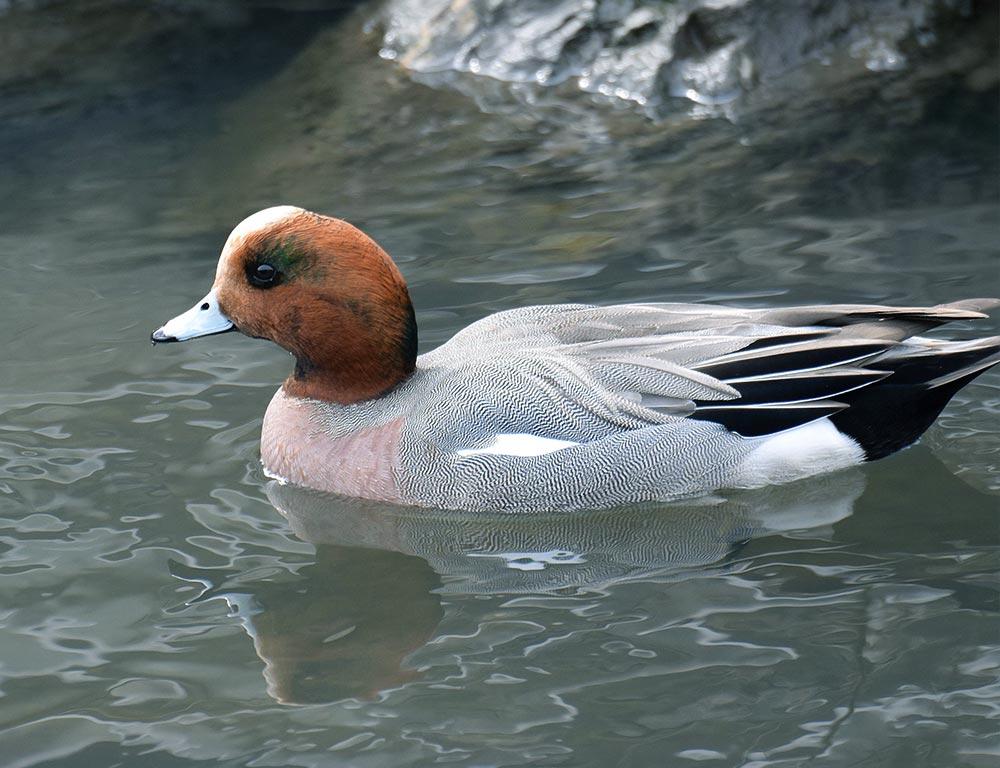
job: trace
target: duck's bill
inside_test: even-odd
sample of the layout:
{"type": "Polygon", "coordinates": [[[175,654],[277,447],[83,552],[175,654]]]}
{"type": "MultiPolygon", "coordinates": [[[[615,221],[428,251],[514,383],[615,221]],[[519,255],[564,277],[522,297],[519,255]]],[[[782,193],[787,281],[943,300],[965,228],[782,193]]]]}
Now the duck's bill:
{"type": "Polygon", "coordinates": [[[233,331],[235,325],[222,313],[214,289],[200,301],[187,311],[170,320],[151,334],[152,343],[161,343],[185,341],[194,338],[233,331]]]}

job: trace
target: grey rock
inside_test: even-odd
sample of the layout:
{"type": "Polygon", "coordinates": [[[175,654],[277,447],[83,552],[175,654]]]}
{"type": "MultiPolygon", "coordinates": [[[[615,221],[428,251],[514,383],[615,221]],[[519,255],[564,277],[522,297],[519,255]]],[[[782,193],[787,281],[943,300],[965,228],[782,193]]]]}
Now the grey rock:
{"type": "MultiPolygon", "coordinates": [[[[547,87],[566,83],[609,100],[630,102],[657,114],[687,102],[722,110],[762,84],[778,80],[805,64],[845,57],[858,63],[853,72],[896,70],[908,65],[907,50],[935,42],[937,28],[972,14],[966,4],[951,0],[858,0],[787,2],[768,0],[680,0],[676,2],[637,0],[389,0],[378,19],[383,31],[382,55],[421,75],[463,72],[507,82],[547,87]]],[[[840,68],[850,76],[853,68],[840,68]]]]}

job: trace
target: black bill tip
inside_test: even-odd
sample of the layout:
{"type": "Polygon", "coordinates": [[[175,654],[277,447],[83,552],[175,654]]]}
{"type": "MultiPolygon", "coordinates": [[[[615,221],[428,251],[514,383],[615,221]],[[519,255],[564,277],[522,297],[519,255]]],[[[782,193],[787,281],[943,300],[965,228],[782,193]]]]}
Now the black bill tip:
{"type": "Polygon", "coordinates": [[[169,343],[179,341],[175,337],[164,334],[162,328],[160,328],[151,333],[150,338],[151,341],[154,345],[158,343],[169,343]]]}

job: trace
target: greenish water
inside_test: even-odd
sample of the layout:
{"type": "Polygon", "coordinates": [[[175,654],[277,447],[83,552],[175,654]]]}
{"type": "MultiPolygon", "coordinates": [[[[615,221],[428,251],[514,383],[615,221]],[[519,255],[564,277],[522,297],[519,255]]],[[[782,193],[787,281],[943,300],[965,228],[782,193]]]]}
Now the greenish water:
{"type": "MultiPolygon", "coordinates": [[[[0,764],[6,766],[376,766],[962,766],[993,765],[1000,708],[997,572],[1000,537],[1000,373],[990,372],[960,394],[919,446],[863,469],[792,487],[731,495],[705,503],[523,521],[388,510],[269,486],[256,461],[261,414],[291,362],[278,348],[234,335],[153,349],[148,332],[204,295],[228,229],[254,209],[285,201],[343,217],[370,232],[397,260],[412,289],[425,351],[490,310],[552,301],[713,300],[751,305],[838,302],[932,303],[998,292],[997,81],[886,73],[726,121],[678,118],[655,125],[627,111],[540,95],[487,109],[443,82],[418,83],[376,55],[378,41],[361,33],[364,15],[266,13],[213,21],[122,13],[111,35],[52,40],[66,29],[103,29],[108,17],[0,17],[27,46],[4,57],[0,91],[0,324],[5,330],[0,383],[0,764]]],[[[995,319],[948,329],[951,335],[999,333],[995,319]]]]}

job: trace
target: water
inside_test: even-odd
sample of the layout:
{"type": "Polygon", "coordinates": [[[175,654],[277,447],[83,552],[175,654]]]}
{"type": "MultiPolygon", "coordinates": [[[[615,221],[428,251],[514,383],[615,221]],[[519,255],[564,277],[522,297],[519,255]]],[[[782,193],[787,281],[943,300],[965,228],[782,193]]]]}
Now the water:
{"type": "MultiPolygon", "coordinates": [[[[378,39],[362,35],[362,14],[141,15],[116,4],[101,17],[0,15],[0,22],[43,51],[64,23],[132,31],[122,48],[85,35],[34,69],[31,57],[6,62],[0,85],[0,324],[6,330],[0,380],[0,764],[7,766],[183,766],[207,759],[226,766],[653,766],[987,766],[996,760],[1000,653],[997,593],[1000,373],[989,373],[960,394],[919,446],[884,461],[814,482],[671,507],[520,521],[377,508],[269,486],[256,461],[260,415],[291,362],[279,349],[234,335],[153,349],[148,332],[204,294],[228,229],[255,208],[284,201],[343,216],[365,228],[394,255],[411,285],[426,350],[490,310],[548,301],[717,300],[752,305],[848,301],[931,303],[997,292],[998,147],[996,81],[886,73],[730,121],[674,117],[656,125],[633,113],[542,90],[476,102],[448,82],[417,83],[377,56],[378,39]]],[[[951,335],[1000,333],[996,318],[949,329],[951,335]]]]}

